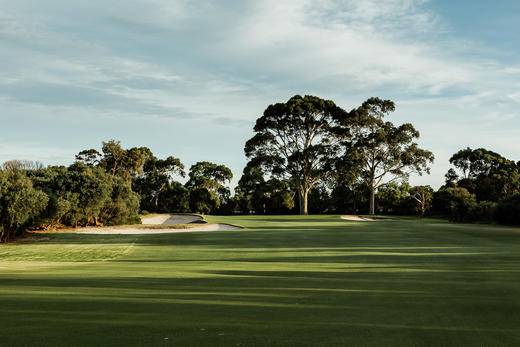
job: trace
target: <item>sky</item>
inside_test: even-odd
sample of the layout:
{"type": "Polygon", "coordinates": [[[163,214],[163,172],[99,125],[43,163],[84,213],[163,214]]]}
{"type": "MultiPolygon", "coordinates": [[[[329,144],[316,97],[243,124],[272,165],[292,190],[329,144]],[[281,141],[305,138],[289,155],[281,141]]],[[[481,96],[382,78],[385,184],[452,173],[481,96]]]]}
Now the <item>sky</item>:
{"type": "Polygon", "coordinates": [[[0,0],[0,162],[12,159],[36,160],[48,164],[70,164],[81,149],[100,148],[102,140],[118,139],[124,147],[148,146],[159,159],[173,154],[188,167],[198,161],[206,160],[229,166],[238,180],[246,161],[243,149],[246,140],[252,136],[254,123],[269,104],[286,101],[294,95],[314,95],[331,100],[348,111],[372,96],[394,100],[397,110],[387,118],[395,124],[410,122],[420,131],[419,145],[433,152],[436,158],[429,175],[410,177],[411,184],[430,184],[436,189],[443,183],[451,155],[460,149],[484,147],[511,159],[520,160],[519,130],[520,126],[520,2],[516,0],[476,0],[468,1],[434,0],[245,0],[238,1],[182,0],[19,0],[0,0]]]}

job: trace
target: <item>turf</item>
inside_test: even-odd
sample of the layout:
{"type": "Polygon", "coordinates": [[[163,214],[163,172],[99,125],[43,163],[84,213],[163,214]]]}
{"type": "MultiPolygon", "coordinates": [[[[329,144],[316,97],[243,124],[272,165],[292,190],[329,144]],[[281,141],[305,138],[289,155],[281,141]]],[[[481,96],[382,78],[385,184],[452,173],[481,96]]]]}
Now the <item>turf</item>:
{"type": "Polygon", "coordinates": [[[46,234],[44,240],[0,246],[0,346],[307,346],[509,346],[520,344],[520,229],[483,225],[454,224],[434,219],[416,220],[412,219],[371,222],[351,222],[342,220],[337,216],[237,216],[233,217],[209,217],[208,221],[237,224],[247,228],[239,231],[142,235],[93,235],[62,233],[46,234]]]}

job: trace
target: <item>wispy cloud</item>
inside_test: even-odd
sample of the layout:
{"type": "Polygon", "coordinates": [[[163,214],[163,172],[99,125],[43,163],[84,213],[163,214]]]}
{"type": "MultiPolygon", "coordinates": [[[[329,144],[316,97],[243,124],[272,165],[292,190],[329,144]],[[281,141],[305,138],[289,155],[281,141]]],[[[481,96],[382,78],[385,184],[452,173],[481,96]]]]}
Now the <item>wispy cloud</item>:
{"type": "MultiPolygon", "coordinates": [[[[491,146],[509,156],[520,157],[520,149],[508,148],[509,140],[495,142],[486,133],[500,134],[504,127],[510,129],[520,126],[517,107],[520,100],[518,79],[519,67],[489,54],[490,49],[479,43],[457,37],[445,19],[431,9],[427,0],[246,0],[238,2],[190,1],[184,0],[86,1],[72,2],[61,0],[14,2],[0,0],[0,58],[5,68],[0,71],[0,117],[8,119],[4,126],[17,131],[36,109],[50,131],[28,130],[32,140],[50,148],[48,134],[58,127],[63,131],[74,131],[73,127],[94,120],[104,125],[95,136],[132,138],[142,129],[139,140],[143,145],[148,141],[178,156],[192,158],[216,146],[209,143],[211,138],[225,148],[226,155],[212,154],[229,165],[239,168],[244,164],[243,142],[251,133],[251,125],[268,104],[285,100],[293,95],[310,93],[333,99],[347,109],[355,107],[365,99],[375,95],[396,100],[398,108],[393,118],[396,122],[411,121],[422,132],[425,145],[440,156],[435,170],[440,172],[448,167],[442,153],[456,150],[477,138],[483,146],[491,146]],[[220,131],[216,136],[197,136],[202,132],[220,131]],[[67,129],[62,121],[65,112],[71,124],[67,129]]],[[[0,141],[6,144],[17,141],[14,134],[3,134],[0,141]]],[[[5,149],[0,155],[0,161],[6,158],[5,149]]],[[[20,151],[20,157],[30,152],[20,151]]],[[[43,152],[33,152],[39,158],[43,152]]]]}

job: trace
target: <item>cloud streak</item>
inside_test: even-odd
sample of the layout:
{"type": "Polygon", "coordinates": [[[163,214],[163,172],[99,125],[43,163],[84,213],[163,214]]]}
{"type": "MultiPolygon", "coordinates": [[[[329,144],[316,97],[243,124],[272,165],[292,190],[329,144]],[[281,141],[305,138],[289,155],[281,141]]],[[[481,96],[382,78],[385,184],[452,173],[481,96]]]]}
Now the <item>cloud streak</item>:
{"type": "MultiPolygon", "coordinates": [[[[479,138],[480,144],[518,160],[520,150],[511,147],[507,131],[520,125],[517,109],[519,98],[518,66],[489,54],[490,49],[480,42],[459,38],[445,19],[433,10],[430,2],[423,0],[273,0],[229,2],[171,0],[99,1],[78,0],[73,3],[61,0],[13,2],[0,0],[0,59],[7,68],[0,71],[0,112],[5,128],[18,132],[36,108],[50,132],[27,129],[28,136],[44,148],[57,143],[46,135],[56,128],[73,132],[74,126],[93,121],[103,123],[102,134],[156,145],[159,151],[193,160],[213,145],[207,136],[200,138],[197,132],[218,131],[227,154],[215,158],[238,169],[244,165],[243,142],[251,133],[251,126],[268,104],[285,100],[295,94],[313,94],[332,99],[347,109],[355,107],[371,95],[394,99],[398,107],[393,119],[397,122],[411,121],[421,131],[429,149],[439,154],[434,173],[447,169],[446,153],[453,152],[479,138]],[[63,109],[71,123],[62,126],[63,109]],[[489,137],[489,133],[504,137],[499,142],[489,137]],[[136,139],[135,134],[152,127],[136,139]],[[167,144],[172,137],[176,147],[167,144]]],[[[14,134],[3,134],[0,143],[18,142],[14,134]]],[[[438,185],[443,181],[441,176],[420,179],[438,185]]],[[[94,144],[84,140],[77,150],[94,144]]],[[[6,159],[6,151],[0,152],[0,161],[6,159]]]]}

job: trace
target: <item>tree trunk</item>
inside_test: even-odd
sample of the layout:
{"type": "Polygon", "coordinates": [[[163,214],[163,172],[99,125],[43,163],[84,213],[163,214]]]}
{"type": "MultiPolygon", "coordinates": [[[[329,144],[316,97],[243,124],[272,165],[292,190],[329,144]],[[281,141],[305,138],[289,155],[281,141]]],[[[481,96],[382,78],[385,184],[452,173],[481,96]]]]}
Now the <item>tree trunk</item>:
{"type": "Polygon", "coordinates": [[[369,214],[372,215],[376,214],[375,213],[375,188],[373,184],[371,184],[371,188],[370,205],[370,210],[369,214]]]}
{"type": "Polygon", "coordinates": [[[304,188],[299,188],[299,201],[300,215],[308,215],[308,190],[304,188]]]}

